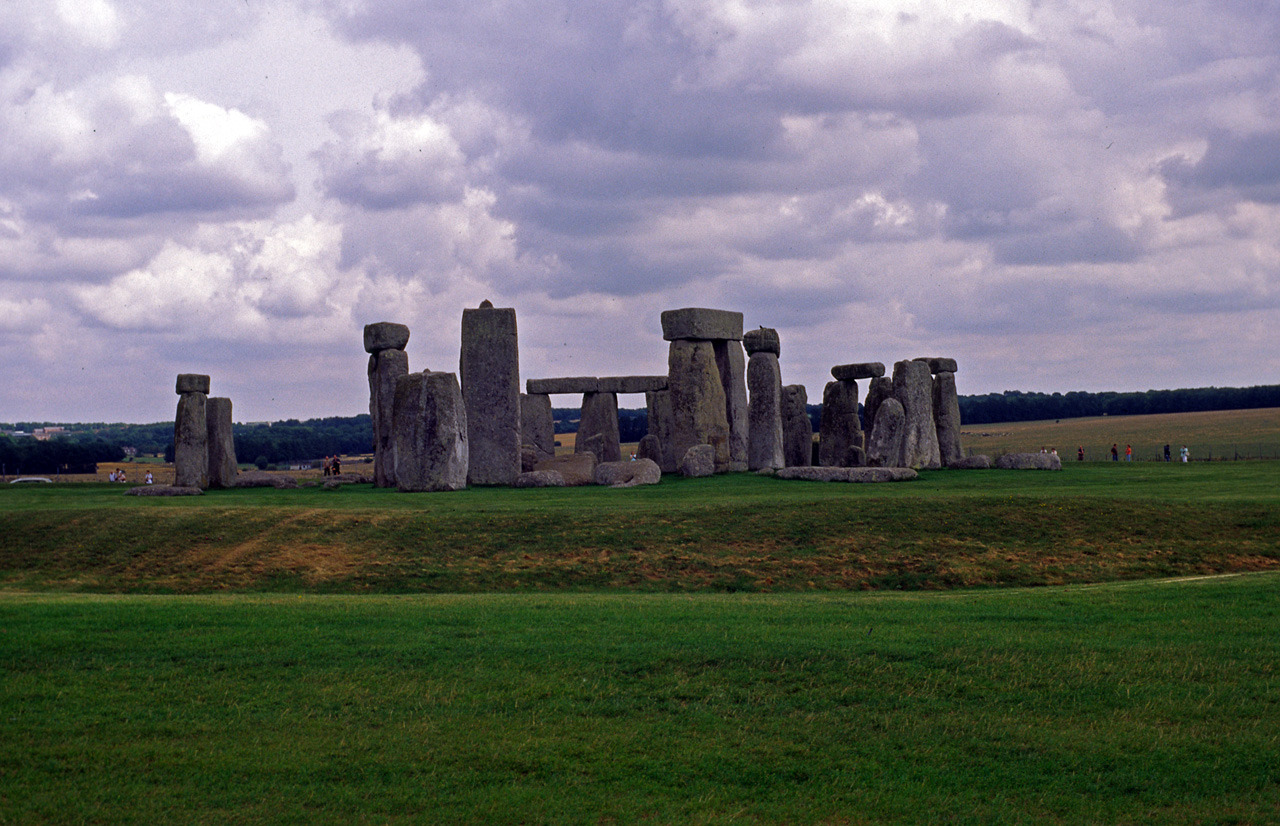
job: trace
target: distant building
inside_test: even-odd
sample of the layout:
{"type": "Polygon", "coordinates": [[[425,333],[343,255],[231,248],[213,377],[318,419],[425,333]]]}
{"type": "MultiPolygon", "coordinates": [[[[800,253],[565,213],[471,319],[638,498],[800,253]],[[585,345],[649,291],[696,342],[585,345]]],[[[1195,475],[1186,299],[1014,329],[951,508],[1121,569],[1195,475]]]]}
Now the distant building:
{"type": "Polygon", "coordinates": [[[59,426],[34,429],[33,435],[36,440],[41,441],[47,441],[58,435],[62,435],[66,433],[66,428],[59,426]]]}

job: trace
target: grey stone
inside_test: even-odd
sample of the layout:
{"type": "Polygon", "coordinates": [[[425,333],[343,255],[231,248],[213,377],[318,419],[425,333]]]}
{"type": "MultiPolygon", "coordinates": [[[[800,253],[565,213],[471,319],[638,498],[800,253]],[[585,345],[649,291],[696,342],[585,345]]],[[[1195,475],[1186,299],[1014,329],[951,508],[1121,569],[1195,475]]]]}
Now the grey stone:
{"type": "Polygon", "coordinates": [[[1014,453],[998,456],[994,465],[1000,469],[1013,469],[1056,470],[1060,471],[1062,467],[1060,458],[1057,454],[1043,453],[1014,453]]]}
{"type": "Polygon", "coordinates": [[[837,380],[846,381],[872,379],[885,376],[885,364],[878,362],[856,363],[835,366],[831,368],[831,375],[837,380]]]}
{"type": "Polygon", "coordinates": [[[520,471],[521,427],[519,401],[519,366],[516,315],[514,308],[483,308],[463,310],[459,377],[466,406],[466,428],[469,456],[468,483],[478,485],[511,485],[520,471]]]}
{"type": "Polygon", "coordinates": [[[915,361],[926,363],[932,375],[943,372],[953,373],[957,372],[957,365],[956,360],[952,358],[930,357],[919,357],[913,360],[915,361]]]}
{"type": "Polygon", "coordinates": [[[599,392],[599,379],[595,377],[565,377],[538,379],[530,379],[526,381],[526,389],[528,394],[581,394],[599,392]]]}
{"type": "Polygon", "coordinates": [[[743,346],[749,356],[758,352],[771,353],[776,356],[780,354],[780,339],[776,329],[761,327],[755,330],[745,331],[743,338],[743,346]]]}
{"type": "Polygon", "coordinates": [[[594,484],[594,472],[597,461],[595,455],[588,452],[554,457],[538,463],[535,467],[535,472],[542,471],[554,471],[560,474],[566,486],[577,486],[594,484]]]}
{"type": "Polygon", "coordinates": [[[876,416],[874,428],[869,435],[866,450],[867,464],[873,467],[905,467],[905,458],[903,452],[903,438],[905,430],[905,413],[901,404],[897,399],[891,397],[884,400],[880,405],[876,416]]]}
{"type": "Polygon", "coordinates": [[[596,484],[615,488],[657,484],[661,481],[662,471],[656,463],[647,459],[638,459],[634,461],[623,461],[600,463],[595,467],[595,478],[596,484]]]}
{"type": "Polygon", "coordinates": [[[235,488],[273,487],[279,489],[293,489],[299,487],[297,480],[293,476],[269,473],[261,471],[250,471],[238,476],[235,482],[235,488]]]}
{"type": "Polygon", "coordinates": [[[553,414],[551,400],[547,395],[534,395],[520,394],[521,438],[522,446],[532,446],[539,454],[539,459],[551,457],[555,452],[555,439],[553,414]]]}
{"type": "Polygon", "coordinates": [[[603,393],[611,393],[634,394],[660,391],[668,389],[668,376],[619,376],[617,377],[600,377],[597,391],[603,393]]]}
{"type": "Polygon", "coordinates": [[[370,355],[367,370],[370,393],[369,407],[373,434],[374,462],[374,483],[376,487],[387,488],[395,486],[393,409],[396,383],[401,376],[409,373],[407,352],[395,349],[384,349],[370,355]]]}
{"type": "Polygon", "coordinates": [[[886,399],[893,397],[893,386],[892,379],[888,377],[878,377],[871,380],[863,406],[863,429],[867,439],[874,428],[875,416],[880,404],[886,399]]]}
{"type": "Polygon", "coordinates": [[[188,392],[180,395],[176,411],[174,445],[175,487],[195,487],[203,489],[208,487],[208,441],[207,396],[200,392],[188,392]]]}
{"type": "Polygon", "coordinates": [[[784,435],[784,467],[811,466],[813,446],[813,427],[807,411],[807,393],[804,385],[787,385],[782,388],[781,401],[781,410],[784,435]]]}
{"type": "Polygon", "coordinates": [[[528,472],[532,471],[538,462],[548,457],[532,445],[528,444],[522,444],[521,449],[521,469],[522,473],[528,472]]]}
{"type": "Polygon", "coordinates": [[[900,361],[894,364],[893,378],[894,396],[902,405],[905,416],[903,443],[903,466],[933,469],[941,467],[941,462],[932,402],[932,380],[927,363],[918,361],[900,361]]]}
{"type": "Polygon", "coordinates": [[[820,421],[819,464],[825,467],[857,467],[865,464],[863,438],[858,412],[858,387],[856,381],[833,381],[827,383],[824,390],[822,412],[820,421]]]}
{"type": "Polygon", "coordinates": [[[671,411],[671,436],[663,441],[665,452],[681,457],[692,447],[704,444],[712,446],[716,470],[721,473],[728,469],[730,460],[729,445],[730,434],[725,395],[712,341],[675,340],[669,346],[669,395],[671,411]]]}
{"type": "Polygon", "coordinates": [[[684,454],[680,464],[680,473],[686,477],[704,477],[713,475],[716,471],[716,453],[712,445],[705,444],[691,446],[684,454]]]}
{"type": "Polygon", "coordinates": [[[934,374],[932,382],[932,392],[933,408],[940,460],[943,466],[951,466],[964,457],[961,441],[961,428],[960,411],[954,373],[944,371],[934,374]]]}
{"type": "Polygon", "coordinates": [[[180,496],[203,495],[203,490],[197,487],[154,485],[144,485],[133,487],[125,491],[125,495],[167,497],[180,496]]]}
{"type": "Polygon", "coordinates": [[[187,393],[201,393],[207,395],[210,391],[210,378],[208,375],[196,374],[178,374],[176,382],[176,394],[181,395],[187,393]]]}
{"type": "Polygon", "coordinates": [[[661,469],[663,462],[663,453],[661,440],[658,436],[652,433],[648,433],[639,442],[636,454],[637,460],[642,459],[653,460],[661,469]]]}
{"type": "Polygon", "coordinates": [[[962,458],[947,466],[954,469],[988,469],[992,467],[992,462],[989,456],[981,454],[977,454],[972,456],[962,458]]]}
{"type": "Polygon", "coordinates": [[[523,472],[517,476],[514,486],[518,488],[559,487],[566,486],[566,481],[560,472],[553,470],[535,470],[527,472],[523,472]]]}
{"type": "Polygon", "coordinates": [[[584,454],[588,453],[594,456],[597,462],[604,461],[603,457],[605,450],[605,438],[603,434],[597,433],[588,435],[580,433],[575,439],[574,452],[580,454],[584,454]]]}
{"type": "MultiPolygon", "coordinates": [[[[394,459],[397,489],[403,492],[447,491],[464,489],[467,485],[469,462],[469,422],[463,397],[455,374],[442,372],[409,373],[397,380],[394,401],[394,459]]],[[[519,467],[518,445],[515,460],[519,467]]],[[[512,482],[518,472],[511,475],[512,482]]]]}
{"type": "Polygon", "coordinates": [[[914,469],[897,467],[798,467],[779,470],[775,475],[778,479],[832,482],[867,483],[906,481],[915,479],[919,476],[914,469]]]}
{"type": "Polygon", "coordinates": [[[647,432],[658,439],[662,452],[662,458],[653,457],[662,468],[664,473],[675,473],[678,469],[678,464],[671,448],[672,424],[673,417],[669,391],[656,391],[646,393],[647,421],[647,432]]]}
{"type": "Polygon", "coordinates": [[[578,434],[575,444],[575,452],[582,452],[592,437],[599,436],[601,440],[600,450],[597,454],[597,459],[603,462],[615,462],[621,459],[617,402],[616,394],[604,392],[584,394],[580,414],[578,434]]]}
{"type": "Polygon", "coordinates": [[[373,354],[386,350],[392,350],[403,351],[407,345],[410,335],[410,328],[404,324],[389,322],[380,322],[366,325],[363,332],[364,349],[368,353],[373,354]]]}
{"type": "Polygon", "coordinates": [[[741,341],[743,337],[743,317],[741,312],[699,308],[682,308],[661,312],[661,321],[664,340],[670,341],[683,340],[732,340],[741,341]]]}
{"type": "Polygon", "coordinates": [[[238,471],[232,427],[232,403],[229,398],[211,397],[206,400],[207,443],[208,447],[208,485],[213,488],[224,488],[233,487],[238,471]]]}
{"type": "Polygon", "coordinates": [[[784,442],[782,419],[782,390],[780,369],[777,356],[774,352],[762,350],[752,353],[748,360],[747,380],[749,391],[748,470],[785,467],[784,442]]]}
{"type": "Polygon", "coordinates": [[[729,427],[729,462],[725,470],[732,472],[746,471],[749,463],[747,459],[749,422],[748,399],[745,377],[746,357],[741,343],[734,340],[712,342],[726,402],[726,417],[729,427]]]}

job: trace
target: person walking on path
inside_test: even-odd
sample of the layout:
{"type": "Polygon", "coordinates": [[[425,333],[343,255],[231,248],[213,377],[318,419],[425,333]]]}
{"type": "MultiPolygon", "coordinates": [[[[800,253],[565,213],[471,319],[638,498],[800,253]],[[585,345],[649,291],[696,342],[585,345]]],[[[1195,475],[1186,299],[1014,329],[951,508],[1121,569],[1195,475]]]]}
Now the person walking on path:
{"type": "Polygon", "coordinates": [[[1085,455],[1084,451],[1083,446],[1078,446],[1078,461],[1084,461],[1085,455]]]}
{"type": "Polygon", "coordinates": [[[1113,443],[1110,451],[1111,455],[1111,459],[1113,462],[1118,461],[1118,448],[1116,443],[1113,443]]]}
{"type": "Polygon", "coordinates": [[[1132,462],[1132,453],[1133,453],[1131,445],[1127,444],[1125,454],[1126,462],[1132,462]]]}
{"type": "Polygon", "coordinates": [[[1170,445],[1167,442],[1164,447],[1164,461],[1169,462],[1171,461],[1170,445]]]}
{"type": "Polygon", "coordinates": [[[1183,445],[1180,452],[1181,460],[1183,463],[1187,463],[1189,460],[1189,451],[1187,447],[1183,445]]]}

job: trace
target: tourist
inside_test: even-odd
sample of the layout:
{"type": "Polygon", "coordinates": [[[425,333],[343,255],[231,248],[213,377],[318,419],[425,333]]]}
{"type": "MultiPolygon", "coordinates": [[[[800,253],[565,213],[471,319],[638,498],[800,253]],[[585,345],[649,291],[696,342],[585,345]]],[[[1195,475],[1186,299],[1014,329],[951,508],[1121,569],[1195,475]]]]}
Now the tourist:
{"type": "Polygon", "coordinates": [[[1112,462],[1118,461],[1118,446],[1114,442],[1110,450],[1111,458],[1112,462]]]}
{"type": "Polygon", "coordinates": [[[114,469],[109,475],[109,482],[114,484],[117,480],[117,473],[114,469]]]}
{"type": "Polygon", "coordinates": [[[1189,451],[1187,447],[1183,445],[1180,452],[1181,460],[1183,463],[1187,463],[1189,460],[1189,451]]]}
{"type": "Polygon", "coordinates": [[[1085,454],[1083,446],[1078,446],[1078,461],[1085,461],[1085,454]]]}
{"type": "Polygon", "coordinates": [[[332,458],[326,454],[323,464],[323,476],[327,477],[331,475],[332,463],[332,458]]]}
{"type": "Polygon", "coordinates": [[[1131,445],[1127,444],[1125,454],[1126,462],[1132,462],[1132,453],[1133,453],[1131,445]]]}
{"type": "Polygon", "coordinates": [[[1169,462],[1171,461],[1171,457],[1170,444],[1166,443],[1164,446],[1164,461],[1169,462]]]}
{"type": "Polygon", "coordinates": [[[332,461],[332,475],[335,476],[340,475],[340,459],[338,455],[334,455],[332,461]]]}
{"type": "Polygon", "coordinates": [[[126,471],[124,469],[120,469],[118,476],[118,481],[121,483],[127,483],[126,471]]]}
{"type": "Polygon", "coordinates": [[[152,472],[149,470],[145,473],[144,481],[146,485],[152,485],[154,481],[152,472]]]}

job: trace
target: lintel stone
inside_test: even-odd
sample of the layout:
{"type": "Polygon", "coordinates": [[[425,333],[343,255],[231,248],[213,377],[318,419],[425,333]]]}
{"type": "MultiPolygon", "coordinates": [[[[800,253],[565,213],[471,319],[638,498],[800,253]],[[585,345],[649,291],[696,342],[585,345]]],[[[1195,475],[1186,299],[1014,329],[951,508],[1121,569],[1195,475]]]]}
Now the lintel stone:
{"type": "Polygon", "coordinates": [[[599,392],[599,379],[595,377],[561,377],[563,378],[529,379],[525,382],[527,393],[533,395],[540,394],[544,395],[555,394],[582,394],[599,392]]]}
{"type": "Polygon", "coordinates": [[[654,392],[668,389],[668,377],[664,375],[657,376],[632,376],[600,377],[597,392],[630,394],[654,392]]]}
{"type": "Polygon", "coordinates": [[[870,362],[868,363],[857,363],[834,366],[831,370],[831,374],[835,379],[841,381],[870,379],[885,376],[885,364],[878,362],[870,362]]]}
{"type": "Polygon", "coordinates": [[[943,372],[948,372],[953,373],[957,372],[957,364],[955,358],[925,357],[919,357],[912,360],[927,363],[931,374],[937,374],[943,372]]]}
{"type": "Polygon", "coordinates": [[[683,308],[661,312],[661,320],[664,340],[670,341],[683,340],[732,340],[741,341],[743,337],[743,316],[741,312],[699,308],[683,308]]]}
{"type": "Polygon", "coordinates": [[[365,325],[363,336],[365,351],[371,354],[386,350],[404,350],[407,345],[410,335],[410,331],[407,325],[390,322],[379,322],[365,325]]]}
{"type": "Polygon", "coordinates": [[[207,375],[195,374],[178,374],[176,382],[176,393],[180,395],[186,393],[195,392],[208,394],[210,389],[210,377],[207,375]]]}
{"type": "Polygon", "coordinates": [[[775,355],[780,355],[780,339],[776,329],[772,328],[761,327],[755,330],[745,331],[743,339],[743,343],[748,356],[760,352],[771,353],[775,355]]]}

